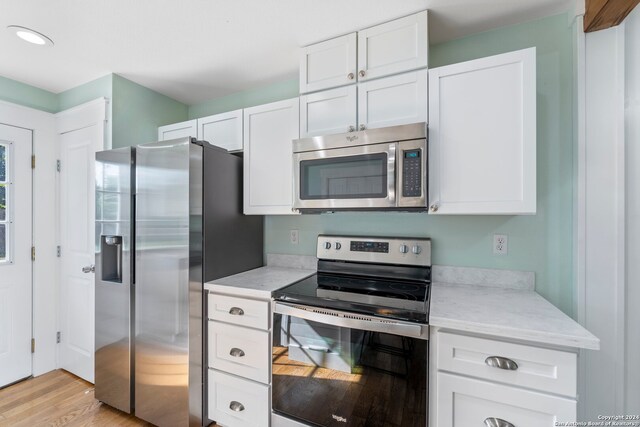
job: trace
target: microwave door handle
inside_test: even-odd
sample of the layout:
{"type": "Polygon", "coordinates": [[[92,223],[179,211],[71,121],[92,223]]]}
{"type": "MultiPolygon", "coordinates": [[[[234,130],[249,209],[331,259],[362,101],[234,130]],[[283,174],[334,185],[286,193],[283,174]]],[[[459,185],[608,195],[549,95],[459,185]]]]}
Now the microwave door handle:
{"type": "Polygon", "coordinates": [[[389,145],[388,152],[387,174],[388,198],[390,207],[396,207],[396,179],[397,181],[396,172],[397,143],[393,143],[389,145]]]}
{"type": "Polygon", "coordinates": [[[344,317],[337,315],[338,311],[326,309],[318,309],[309,306],[295,305],[280,302],[276,302],[274,312],[278,314],[299,318],[329,325],[361,330],[386,333],[410,337],[428,339],[428,325],[413,324],[391,320],[386,320],[382,321],[378,318],[365,315],[345,313],[350,317],[344,317]]]}

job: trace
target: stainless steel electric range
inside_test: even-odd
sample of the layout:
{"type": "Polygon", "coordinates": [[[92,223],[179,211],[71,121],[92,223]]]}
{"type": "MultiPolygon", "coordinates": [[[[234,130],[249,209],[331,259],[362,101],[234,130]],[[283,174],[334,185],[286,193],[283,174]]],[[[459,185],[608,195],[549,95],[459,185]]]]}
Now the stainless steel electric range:
{"type": "Polygon", "coordinates": [[[272,402],[274,426],[426,426],[428,401],[428,322],[431,273],[431,239],[338,236],[320,235],[317,242],[318,269],[317,274],[275,292],[272,376],[272,402]]]}

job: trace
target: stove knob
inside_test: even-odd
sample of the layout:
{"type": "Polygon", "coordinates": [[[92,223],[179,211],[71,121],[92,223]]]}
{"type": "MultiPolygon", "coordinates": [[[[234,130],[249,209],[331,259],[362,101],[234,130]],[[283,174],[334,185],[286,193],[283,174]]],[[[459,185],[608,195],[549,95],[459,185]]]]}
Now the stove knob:
{"type": "Polygon", "coordinates": [[[412,253],[417,255],[421,253],[422,252],[422,248],[419,246],[417,245],[412,247],[412,253]]]}
{"type": "Polygon", "coordinates": [[[325,242],[324,244],[324,248],[328,250],[331,249],[331,243],[329,242],[325,242]]]}
{"type": "Polygon", "coordinates": [[[400,244],[399,251],[404,254],[408,252],[408,248],[407,245],[403,244],[401,246],[400,244]]]}
{"type": "Polygon", "coordinates": [[[335,250],[340,250],[341,248],[341,243],[337,242],[335,244],[335,250]]]}

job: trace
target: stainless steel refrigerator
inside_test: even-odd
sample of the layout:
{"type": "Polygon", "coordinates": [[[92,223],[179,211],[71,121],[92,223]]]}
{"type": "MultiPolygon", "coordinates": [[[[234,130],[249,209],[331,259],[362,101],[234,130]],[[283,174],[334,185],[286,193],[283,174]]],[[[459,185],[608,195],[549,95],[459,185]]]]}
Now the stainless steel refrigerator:
{"type": "Polygon", "coordinates": [[[171,140],[96,153],[96,188],[95,397],[100,401],[159,426],[199,426],[207,424],[206,404],[206,351],[204,282],[261,266],[263,259],[263,217],[242,215],[242,159],[223,150],[190,138],[171,140]]]}

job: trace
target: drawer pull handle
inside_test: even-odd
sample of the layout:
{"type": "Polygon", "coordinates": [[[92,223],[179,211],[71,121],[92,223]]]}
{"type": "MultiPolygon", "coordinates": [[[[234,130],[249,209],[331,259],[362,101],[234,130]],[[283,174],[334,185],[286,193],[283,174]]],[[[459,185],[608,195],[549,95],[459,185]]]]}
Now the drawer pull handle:
{"type": "Polygon", "coordinates": [[[504,357],[496,356],[490,356],[485,359],[485,363],[489,366],[505,370],[512,370],[514,371],[518,369],[518,366],[516,362],[510,359],[504,357]]]}
{"type": "Polygon", "coordinates": [[[244,310],[238,307],[233,307],[229,310],[229,314],[233,315],[237,315],[240,316],[244,315],[244,310]]]}
{"type": "Polygon", "coordinates": [[[231,401],[229,407],[232,411],[239,412],[243,411],[246,408],[239,402],[235,401],[231,401]]]}
{"type": "Polygon", "coordinates": [[[245,356],[245,352],[242,350],[238,348],[232,348],[230,351],[230,355],[234,357],[241,357],[245,356]]]}
{"type": "Polygon", "coordinates": [[[502,419],[493,417],[489,417],[484,420],[484,423],[486,427],[515,427],[513,424],[502,419]]]}

